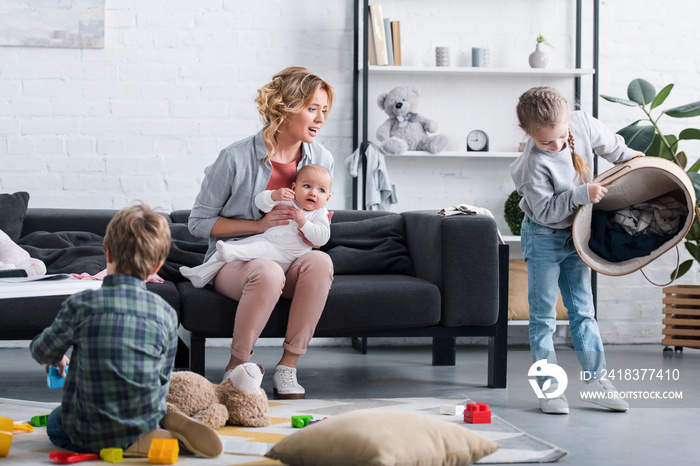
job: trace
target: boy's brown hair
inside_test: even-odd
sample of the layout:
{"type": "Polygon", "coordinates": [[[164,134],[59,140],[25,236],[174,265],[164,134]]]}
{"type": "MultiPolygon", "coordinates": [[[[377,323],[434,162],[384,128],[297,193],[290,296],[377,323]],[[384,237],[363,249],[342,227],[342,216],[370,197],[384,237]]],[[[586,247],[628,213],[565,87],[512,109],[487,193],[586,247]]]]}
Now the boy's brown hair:
{"type": "Polygon", "coordinates": [[[170,250],[171,234],[167,220],[144,204],[140,204],[120,210],[108,225],[104,239],[104,249],[109,251],[117,273],[123,273],[132,275],[145,281],[151,272],[160,262],[165,260],[170,250]]]}

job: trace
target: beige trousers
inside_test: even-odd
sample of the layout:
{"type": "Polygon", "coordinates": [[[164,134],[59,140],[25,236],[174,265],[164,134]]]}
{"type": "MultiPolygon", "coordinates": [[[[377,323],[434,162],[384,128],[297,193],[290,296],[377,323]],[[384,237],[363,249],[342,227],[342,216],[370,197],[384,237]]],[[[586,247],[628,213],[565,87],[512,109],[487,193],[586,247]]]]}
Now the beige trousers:
{"type": "Polygon", "coordinates": [[[280,296],[292,300],[283,348],[294,354],[304,355],[324,308],[333,278],[333,267],[331,259],[326,253],[315,250],[303,255],[293,263],[286,274],[276,262],[266,259],[255,259],[247,262],[237,261],[226,263],[215,277],[214,284],[216,291],[239,302],[235,317],[231,352],[232,356],[242,361],[249,361],[253,353],[253,348],[264,328],[280,296]]]}

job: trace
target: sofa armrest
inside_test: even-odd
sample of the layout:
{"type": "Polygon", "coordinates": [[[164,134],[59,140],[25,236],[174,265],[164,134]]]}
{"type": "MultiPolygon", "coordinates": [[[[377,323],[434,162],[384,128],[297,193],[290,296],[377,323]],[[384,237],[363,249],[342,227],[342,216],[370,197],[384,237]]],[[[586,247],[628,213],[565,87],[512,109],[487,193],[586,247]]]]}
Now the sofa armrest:
{"type": "Polygon", "coordinates": [[[408,249],[416,270],[416,276],[434,283],[441,289],[442,316],[441,324],[448,327],[465,326],[487,326],[496,324],[499,312],[499,261],[497,225],[491,217],[477,214],[444,216],[437,215],[436,211],[411,211],[402,213],[405,221],[408,249]]]}

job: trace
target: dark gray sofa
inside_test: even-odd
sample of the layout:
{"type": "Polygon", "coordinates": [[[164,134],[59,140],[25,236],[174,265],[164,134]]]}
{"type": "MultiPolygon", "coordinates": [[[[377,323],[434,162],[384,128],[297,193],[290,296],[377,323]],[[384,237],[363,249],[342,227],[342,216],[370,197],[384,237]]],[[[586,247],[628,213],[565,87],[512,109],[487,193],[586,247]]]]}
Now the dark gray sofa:
{"type": "MultiPolygon", "coordinates": [[[[492,218],[480,215],[438,216],[434,210],[397,213],[342,210],[335,212],[332,223],[331,240],[324,248],[334,261],[335,278],[315,337],[349,337],[358,351],[366,352],[366,337],[433,337],[433,365],[455,365],[456,336],[488,336],[488,386],[498,388],[506,387],[507,355],[507,302],[508,246],[497,244],[497,228],[492,218]]],[[[188,210],[169,213],[173,240],[170,254],[159,274],[166,283],[149,283],[148,288],[162,296],[179,312],[181,341],[176,365],[204,374],[206,338],[231,337],[237,302],[218,294],[210,288],[196,289],[177,270],[182,265],[192,266],[201,263],[206,249],[206,240],[193,237],[187,229],[188,210]]],[[[18,244],[46,263],[49,273],[96,273],[104,268],[104,258],[101,254],[101,239],[115,210],[29,208],[27,212],[18,244]]],[[[51,323],[65,297],[34,297],[0,300],[0,339],[30,339],[51,323]]],[[[281,298],[261,337],[284,337],[290,301],[281,298]]]]}

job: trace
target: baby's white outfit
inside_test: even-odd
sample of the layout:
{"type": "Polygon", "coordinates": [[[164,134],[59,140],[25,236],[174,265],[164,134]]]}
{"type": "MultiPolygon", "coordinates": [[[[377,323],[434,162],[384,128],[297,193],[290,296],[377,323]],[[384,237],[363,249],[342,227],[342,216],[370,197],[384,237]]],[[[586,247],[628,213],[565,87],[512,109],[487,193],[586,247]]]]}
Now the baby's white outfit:
{"type": "MultiPolygon", "coordinates": [[[[307,252],[311,251],[312,247],[305,243],[299,234],[298,224],[292,220],[288,224],[272,227],[260,234],[240,239],[233,238],[226,241],[218,241],[216,245],[217,251],[206,263],[195,267],[180,267],[180,272],[193,283],[196,288],[201,288],[207,285],[216,275],[225,263],[238,260],[247,261],[258,258],[270,259],[278,263],[286,273],[295,260],[307,252]]],[[[317,246],[323,245],[330,239],[330,223],[327,209],[323,207],[312,211],[305,211],[307,221],[301,229],[308,241],[317,246]]],[[[271,197],[272,191],[268,190],[258,194],[255,198],[255,205],[262,211],[267,213],[280,203],[297,208],[301,207],[296,201],[273,201],[271,197]]]]}

